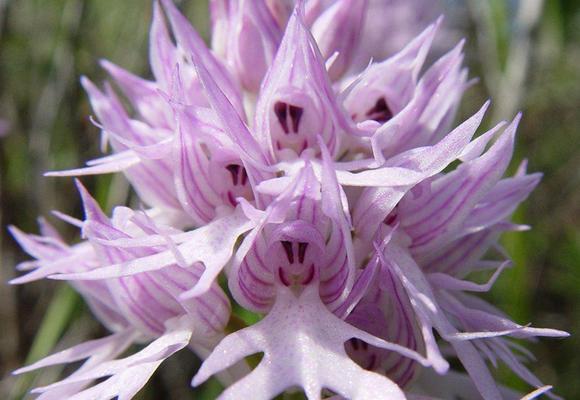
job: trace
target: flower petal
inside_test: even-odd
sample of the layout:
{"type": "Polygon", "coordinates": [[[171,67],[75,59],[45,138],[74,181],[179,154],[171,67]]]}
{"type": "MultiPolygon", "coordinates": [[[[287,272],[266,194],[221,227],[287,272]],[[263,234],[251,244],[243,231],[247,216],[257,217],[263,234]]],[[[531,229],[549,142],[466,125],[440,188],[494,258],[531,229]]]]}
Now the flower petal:
{"type": "Polygon", "coordinates": [[[272,398],[286,389],[295,386],[302,387],[309,399],[320,398],[320,392],[324,387],[347,398],[370,399],[380,398],[386,395],[391,399],[405,399],[402,391],[385,377],[364,370],[349,359],[344,350],[344,342],[355,336],[369,343],[397,351],[422,363],[426,361],[419,355],[405,348],[381,340],[352,327],[329,312],[320,299],[316,285],[310,285],[298,297],[289,289],[283,287],[279,289],[274,307],[266,317],[254,325],[229,335],[220,343],[204,363],[192,382],[197,386],[214,374],[232,365],[245,356],[264,351],[264,357],[256,369],[247,376],[228,388],[222,395],[220,399],[235,399],[248,397],[263,399],[272,398]]]}

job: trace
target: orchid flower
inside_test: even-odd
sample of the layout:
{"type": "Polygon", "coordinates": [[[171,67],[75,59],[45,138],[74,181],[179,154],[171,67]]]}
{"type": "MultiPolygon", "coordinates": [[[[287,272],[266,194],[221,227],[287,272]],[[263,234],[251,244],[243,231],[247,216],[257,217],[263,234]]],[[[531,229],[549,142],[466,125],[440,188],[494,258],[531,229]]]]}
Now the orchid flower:
{"type": "Polygon", "coordinates": [[[11,282],[17,284],[45,278],[65,280],[78,290],[111,335],[64,350],[16,372],[87,359],[79,369],[59,382],[32,390],[43,398],[105,399],[133,397],[165,359],[187,346],[204,361],[191,382],[196,387],[215,374],[226,387],[220,399],[271,399],[287,391],[302,390],[307,398],[396,399],[446,398],[457,395],[490,399],[513,398],[515,392],[496,384],[486,364],[501,361],[535,389],[524,398],[531,399],[549,391],[522,363],[527,351],[510,338],[564,337],[566,332],[517,324],[474,294],[488,291],[509,262],[497,241],[502,232],[525,230],[508,219],[539,182],[540,174],[528,174],[524,164],[513,177],[503,178],[510,162],[520,116],[476,136],[490,102],[460,124],[452,124],[463,93],[472,84],[463,65],[463,41],[436,57],[428,57],[443,23],[440,17],[386,58],[372,38],[383,34],[373,13],[393,5],[391,1],[315,0],[211,0],[213,48],[209,49],[171,0],[155,1],[150,44],[151,80],[143,79],[105,60],[102,64],[116,86],[107,83],[100,87],[82,78],[105,144],[111,144],[112,154],[89,162],[84,168],[48,173],[53,177],[123,172],[143,204],[141,211],[117,205],[110,219],[79,181],[78,185],[85,209],[84,221],[57,213],[59,217],[81,228],[82,240],[69,246],[44,219],[39,237],[11,228],[15,240],[35,259],[17,266],[27,273],[11,282]],[[260,317],[256,323],[232,330],[230,302],[260,317]],[[120,357],[133,342],[147,345],[131,356],[120,357]],[[471,275],[493,270],[487,283],[471,280],[471,275]],[[449,371],[452,358],[457,358],[467,373],[449,371]],[[251,370],[244,358],[261,353],[263,357],[251,370]]]}
{"type": "MultiPolygon", "coordinates": [[[[63,396],[80,399],[91,398],[130,397],[140,389],[163,360],[182,348],[189,346],[198,353],[205,354],[219,341],[229,318],[230,304],[224,292],[214,283],[203,296],[182,300],[179,295],[198,282],[203,269],[202,263],[193,263],[186,267],[174,264],[161,271],[155,271],[116,279],[93,281],[80,281],[73,284],[85,298],[96,316],[113,332],[111,336],[79,345],[50,356],[15,372],[20,373],[51,365],[87,359],[80,369],[62,381],[34,390],[42,399],[63,396]],[[137,353],[121,359],[114,359],[125,351],[131,343],[145,343],[149,345],[137,353]],[[92,380],[105,377],[109,378],[94,386],[89,386],[92,380]]],[[[122,207],[116,207],[112,220],[106,217],[95,201],[79,182],[79,186],[85,209],[85,219],[80,226],[86,241],[69,248],[46,224],[43,237],[30,236],[14,229],[15,236],[27,251],[38,260],[31,266],[34,271],[25,276],[25,280],[37,279],[42,275],[66,272],[93,271],[107,265],[124,262],[169,248],[182,241],[183,233],[169,227],[158,226],[147,214],[122,207]],[[144,237],[151,239],[153,234],[160,238],[156,245],[138,243],[144,237]]]]}

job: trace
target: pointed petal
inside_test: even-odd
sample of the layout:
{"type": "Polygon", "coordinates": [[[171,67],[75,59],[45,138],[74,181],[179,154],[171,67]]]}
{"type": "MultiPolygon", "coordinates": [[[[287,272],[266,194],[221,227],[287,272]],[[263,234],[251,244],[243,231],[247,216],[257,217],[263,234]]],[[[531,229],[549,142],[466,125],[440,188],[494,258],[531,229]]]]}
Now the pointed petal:
{"type": "MultiPolygon", "coordinates": [[[[182,48],[186,56],[190,58],[194,65],[201,63],[208,71],[229,100],[237,112],[242,116],[243,110],[243,105],[240,91],[229,74],[226,69],[215,57],[206,46],[203,40],[183,15],[179,11],[174,4],[172,0],[161,0],[173,30],[178,46],[182,48]]],[[[202,81],[205,79],[199,77],[202,81]]],[[[212,90],[207,87],[206,90],[212,90]]]]}
{"type": "MultiPolygon", "coordinates": [[[[184,296],[196,296],[206,291],[232,255],[234,245],[240,235],[253,227],[255,223],[248,220],[238,211],[217,220],[194,231],[188,241],[177,247],[185,262],[191,265],[197,262],[202,262],[205,266],[205,270],[196,287],[192,289],[191,293],[184,294],[184,296]]],[[[125,262],[104,267],[84,273],[60,274],[52,276],[53,279],[74,280],[95,280],[134,275],[143,272],[159,270],[165,267],[176,263],[175,255],[170,249],[159,253],[125,262]]]]}
{"type": "Polygon", "coordinates": [[[368,0],[340,0],[331,5],[317,18],[312,27],[312,33],[325,60],[334,54],[338,52],[338,57],[333,63],[329,71],[330,77],[334,80],[340,77],[348,68],[355,51],[358,45],[365,15],[368,4],[368,0]]]}

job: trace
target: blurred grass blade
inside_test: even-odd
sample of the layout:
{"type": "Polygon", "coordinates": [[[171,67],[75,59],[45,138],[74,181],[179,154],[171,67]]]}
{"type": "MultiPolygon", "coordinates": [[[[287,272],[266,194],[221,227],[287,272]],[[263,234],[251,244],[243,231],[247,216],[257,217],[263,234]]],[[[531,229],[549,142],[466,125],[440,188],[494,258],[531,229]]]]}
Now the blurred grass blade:
{"type": "MultiPolygon", "coordinates": [[[[80,297],[69,285],[62,285],[58,289],[52,299],[31,347],[31,349],[26,358],[25,365],[30,364],[48,355],[53,349],[65,330],[70,324],[75,314],[75,310],[80,303],[80,297]]],[[[19,377],[14,386],[9,399],[20,399],[29,391],[38,373],[34,372],[19,377]]]]}

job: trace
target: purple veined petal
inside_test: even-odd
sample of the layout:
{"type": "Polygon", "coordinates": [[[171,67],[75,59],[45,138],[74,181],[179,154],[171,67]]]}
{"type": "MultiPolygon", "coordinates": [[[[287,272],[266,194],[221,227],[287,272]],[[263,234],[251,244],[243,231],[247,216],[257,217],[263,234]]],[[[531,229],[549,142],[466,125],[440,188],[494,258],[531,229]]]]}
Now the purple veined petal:
{"type": "Polygon", "coordinates": [[[106,161],[94,165],[81,168],[65,170],[63,171],[56,171],[46,172],[43,176],[52,177],[65,177],[72,176],[95,175],[123,172],[141,163],[141,159],[134,151],[130,150],[106,157],[106,161]]]}
{"type": "Polygon", "coordinates": [[[213,27],[212,32],[212,44],[216,44],[218,52],[234,72],[244,88],[250,92],[257,93],[266,71],[273,59],[282,35],[282,29],[278,24],[264,0],[255,1],[251,0],[231,1],[222,1],[211,1],[213,27]]]}
{"type": "Polygon", "coordinates": [[[67,251],[68,246],[58,237],[49,237],[30,234],[25,233],[15,226],[9,226],[8,230],[15,240],[23,250],[33,257],[39,259],[43,258],[46,259],[52,259],[57,258],[62,255],[62,253],[67,251]]]}
{"type": "Polygon", "coordinates": [[[463,59],[462,50],[462,41],[454,49],[429,68],[416,86],[412,98],[395,110],[394,117],[377,129],[371,140],[373,153],[379,163],[385,158],[406,150],[435,143],[440,136],[446,133],[448,126],[445,122],[450,122],[461,95],[466,88],[465,75],[460,68],[463,59]]]}
{"type": "Polygon", "coordinates": [[[9,230],[22,249],[37,260],[25,269],[31,272],[17,278],[12,279],[9,284],[21,284],[44,278],[55,273],[70,272],[77,272],[80,270],[88,270],[95,263],[93,250],[89,244],[83,242],[71,247],[59,242],[54,242],[54,238],[45,238],[34,235],[27,234],[15,227],[11,226],[9,230]]]}
{"type": "Polygon", "coordinates": [[[537,173],[528,175],[512,177],[500,180],[490,191],[482,202],[478,203],[475,208],[466,220],[464,225],[464,229],[471,232],[484,229],[508,218],[513,213],[520,203],[524,201],[540,182],[543,174],[537,173]]]}
{"type": "Polygon", "coordinates": [[[288,388],[296,386],[303,388],[308,398],[319,398],[321,389],[325,388],[348,398],[370,399],[384,397],[387,393],[391,399],[405,399],[402,391],[393,383],[386,378],[362,369],[349,359],[344,350],[344,342],[353,337],[358,338],[372,344],[398,352],[422,363],[427,362],[420,355],[398,345],[384,341],[357,329],[334,316],[320,300],[317,285],[309,285],[298,298],[290,289],[280,288],[273,308],[267,316],[255,325],[229,335],[218,345],[204,363],[193,380],[193,385],[197,386],[214,374],[232,365],[245,356],[264,351],[264,357],[254,371],[231,386],[221,395],[219,399],[232,399],[245,398],[268,399],[274,397],[288,388]]]}
{"type": "Polygon", "coordinates": [[[354,230],[357,236],[361,238],[361,241],[370,241],[383,222],[393,222],[386,219],[393,211],[396,206],[410,188],[407,186],[400,186],[398,187],[383,187],[365,188],[354,207],[353,214],[354,230]]]}
{"type": "Polygon", "coordinates": [[[454,232],[460,228],[475,206],[491,189],[499,180],[504,173],[511,159],[515,132],[519,117],[514,120],[497,141],[485,154],[478,158],[462,165],[454,171],[431,183],[431,193],[414,199],[403,200],[400,205],[401,225],[405,231],[413,240],[412,249],[414,253],[426,252],[432,249],[437,248],[455,239],[454,232]]]}
{"type": "Polygon", "coordinates": [[[111,335],[104,338],[88,341],[51,355],[44,358],[26,367],[18,369],[12,373],[16,375],[29,372],[37,369],[60,364],[70,363],[91,357],[99,357],[101,353],[106,354],[112,351],[117,352],[117,348],[125,349],[132,342],[138,337],[132,330],[126,330],[111,335]]]}
{"type": "MultiPolygon", "coordinates": [[[[433,359],[429,354],[428,344],[421,337],[420,327],[415,314],[401,284],[390,274],[382,268],[372,285],[347,320],[351,324],[383,339],[422,353],[427,350],[427,357],[433,359]]],[[[419,365],[395,352],[387,351],[367,344],[358,340],[351,340],[347,345],[347,351],[356,362],[366,369],[383,374],[394,381],[402,388],[408,386],[418,372],[419,365]]],[[[380,257],[375,256],[378,265],[380,257]]]]}
{"type": "Polygon", "coordinates": [[[365,295],[374,279],[378,269],[378,259],[374,258],[362,271],[357,277],[353,286],[353,287],[345,301],[333,312],[342,319],[346,319],[361,300],[364,295],[365,295]]]}
{"type": "Polygon", "coordinates": [[[427,278],[432,285],[440,289],[460,291],[486,292],[490,290],[504,269],[511,266],[511,261],[505,261],[500,266],[493,274],[487,282],[483,284],[480,284],[470,281],[458,279],[450,275],[444,274],[446,273],[436,272],[427,274],[427,278]]]}
{"type": "MultiPolygon", "coordinates": [[[[237,211],[193,231],[189,240],[177,246],[186,264],[192,264],[196,262],[202,262],[206,269],[195,289],[200,294],[207,290],[217,275],[230,258],[237,238],[243,233],[251,229],[255,223],[249,220],[237,211]]],[[[129,261],[108,266],[84,273],[58,274],[50,277],[54,279],[73,280],[94,280],[123,277],[150,271],[156,271],[176,263],[175,255],[169,249],[159,253],[129,261]]]]}
{"type": "MultiPolygon", "coordinates": [[[[106,217],[97,204],[81,185],[77,183],[83,199],[86,217],[82,230],[84,236],[90,241],[101,261],[102,269],[112,265],[127,263],[158,255],[166,248],[175,260],[162,269],[103,281],[107,284],[109,301],[105,306],[114,307],[137,329],[145,335],[155,337],[163,333],[166,321],[184,315],[195,328],[195,341],[217,334],[222,331],[227,323],[230,311],[230,305],[222,290],[206,277],[202,285],[204,289],[201,296],[183,301],[182,295],[195,288],[202,279],[206,271],[201,264],[189,261],[169,235],[164,233],[164,229],[157,227],[152,219],[145,214],[141,215],[125,208],[116,208],[112,221],[106,217]],[[132,235],[152,235],[162,236],[164,246],[145,246],[137,241],[137,246],[118,246],[116,241],[125,241],[136,238],[132,235]]],[[[92,281],[82,281],[74,284],[87,286],[93,285],[92,281]]],[[[186,238],[180,238],[181,244],[190,244],[186,238]]],[[[170,228],[171,233],[179,232],[170,228]]],[[[90,271],[99,271],[98,267],[90,271]]]]}
{"type": "Polygon", "coordinates": [[[97,400],[105,398],[114,398],[126,400],[132,399],[142,388],[163,361],[154,361],[156,362],[143,363],[126,369],[114,376],[73,396],[67,398],[71,400],[97,400]],[[139,376],[137,380],[133,377],[139,376]]]}
{"type": "MultiPolygon", "coordinates": [[[[567,333],[549,329],[540,329],[517,325],[511,321],[480,312],[474,309],[468,309],[462,306],[461,302],[447,293],[443,293],[441,299],[445,305],[459,320],[462,323],[467,326],[482,326],[487,325],[492,332],[468,333],[464,333],[465,337],[459,337],[458,340],[470,340],[479,338],[485,340],[478,340],[474,341],[479,350],[495,365],[498,358],[502,361],[521,378],[529,384],[538,388],[545,388],[539,379],[531,373],[513,353],[510,348],[512,343],[499,336],[506,335],[510,335],[516,337],[526,337],[538,335],[561,337],[565,337],[567,333]],[[506,327],[511,327],[505,331],[498,330],[506,327]],[[472,311],[476,315],[470,315],[472,311]]],[[[550,398],[559,399],[561,398],[553,394],[547,394],[550,398]]]]}
{"type": "Polygon", "coordinates": [[[484,115],[489,105],[487,101],[479,111],[452,131],[441,141],[434,145],[407,151],[389,160],[384,167],[366,170],[358,173],[353,173],[346,171],[337,171],[338,180],[340,184],[350,186],[398,186],[413,185],[440,172],[460,155],[479,126],[484,115]]]}
{"type": "MultiPolygon", "coordinates": [[[[206,46],[202,39],[188,21],[178,10],[171,0],[160,0],[167,15],[179,48],[181,48],[187,58],[190,58],[194,65],[202,63],[216,81],[218,86],[223,90],[229,100],[239,115],[243,115],[243,104],[240,91],[236,84],[226,69],[215,57],[206,46]]],[[[199,75],[199,64],[196,68],[199,75]]],[[[206,92],[206,97],[210,94],[206,92]]],[[[199,77],[202,81],[205,79],[199,77]]],[[[212,90],[207,87],[206,90],[212,90]]]]}
{"type": "MultiPolygon", "coordinates": [[[[63,256],[57,260],[49,262],[42,262],[39,267],[35,267],[35,269],[27,274],[13,279],[8,283],[12,284],[22,284],[45,278],[55,274],[68,273],[77,273],[79,271],[70,266],[86,259],[83,258],[83,252],[74,252],[73,254],[63,256]]],[[[87,248],[87,253],[90,253],[90,249],[87,248]]]]}
{"type": "Polygon", "coordinates": [[[334,54],[338,52],[338,56],[334,61],[329,71],[329,76],[334,80],[338,79],[349,67],[351,60],[358,45],[365,15],[367,10],[368,0],[340,0],[329,6],[314,22],[311,29],[314,37],[324,58],[327,59],[334,54]]]}
{"type": "MultiPolygon", "coordinates": [[[[138,145],[151,144],[151,143],[145,143],[146,137],[141,137],[130,123],[130,118],[117,96],[109,85],[105,85],[105,91],[102,91],[87,78],[82,76],[81,83],[87,93],[92,106],[98,118],[105,129],[122,134],[127,139],[138,145]]],[[[125,149],[121,144],[118,144],[113,141],[113,146],[116,151],[121,151],[125,149]]]]}
{"type": "MultiPolygon", "coordinates": [[[[131,396],[124,398],[129,398],[141,388],[146,382],[155,368],[149,374],[135,375],[139,368],[152,363],[156,366],[176,352],[187,346],[192,335],[191,328],[174,328],[173,330],[169,330],[142,350],[137,353],[122,359],[104,361],[82,373],[73,375],[58,382],[47,386],[34,389],[32,393],[42,393],[68,384],[94,380],[100,378],[110,376],[108,380],[109,384],[102,386],[98,385],[86,390],[87,395],[95,391],[105,390],[105,393],[110,392],[109,396],[113,397],[125,393],[131,393],[131,396]],[[130,375],[133,381],[127,386],[130,375]],[[127,375],[127,371],[132,372],[127,375]]],[[[102,398],[102,397],[83,396],[82,392],[77,395],[79,399],[102,398]]]]}
{"type": "Polygon", "coordinates": [[[468,73],[466,68],[462,68],[463,55],[461,51],[463,47],[463,40],[454,49],[435,63],[424,75],[418,85],[418,95],[413,105],[421,112],[415,117],[409,114],[410,122],[416,117],[415,126],[408,130],[413,133],[406,146],[402,140],[403,148],[436,143],[446,134],[454,118],[464,92],[474,84],[476,80],[467,80],[468,73]]]}
{"type": "MultiPolygon", "coordinates": [[[[147,146],[139,147],[131,144],[129,149],[118,153],[88,161],[86,167],[66,170],[45,172],[44,176],[58,177],[108,174],[118,172],[123,172],[145,161],[166,158],[169,153],[169,147],[173,139],[166,139],[165,141],[147,146]]],[[[118,142],[125,142],[123,138],[118,142]]]]}
{"type": "Polygon", "coordinates": [[[236,112],[231,102],[224,92],[210,74],[210,72],[203,64],[201,59],[198,61],[195,57],[193,61],[200,79],[207,92],[209,102],[217,115],[217,118],[221,123],[225,132],[230,138],[232,142],[237,144],[242,152],[243,151],[248,159],[257,164],[267,164],[267,160],[242,119],[236,112]]]}
{"type": "Polygon", "coordinates": [[[150,125],[166,128],[170,128],[172,124],[171,111],[167,104],[163,100],[159,93],[157,84],[143,79],[106,60],[100,60],[101,67],[106,70],[113,80],[130,102],[140,117],[150,125]]]}
{"type": "MultiPolygon", "coordinates": [[[[45,220],[41,229],[43,233],[50,232],[50,236],[44,237],[26,234],[14,227],[9,228],[14,237],[25,251],[37,260],[28,263],[28,273],[9,282],[11,284],[21,284],[44,278],[57,273],[70,273],[88,271],[98,267],[97,257],[91,244],[87,242],[82,242],[70,247],[57,238],[58,234],[45,220]]],[[[128,325],[127,321],[110,299],[112,296],[110,290],[103,281],[95,282],[79,282],[71,284],[83,297],[93,312],[101,322],[111,330],[116,331],[125,329],[128,325]]]]}
{"type": "MultiPolygon", "coordinates": [[[[135,334],[129,330],[117,333],[105,338],[84,343],[41,360],[42,368],[49,365],[42,361],[51,361],[50,365],[61,363],[67,363],[86,358],[88,359],[74,372],[68,378],[73,378],[78,375],[82,374],[101,364],[116,357],[125,351],[135,338],[135,334]],[[87,354],[78,355],[83,350],[89,350],[87,354]]],[[[91,383],[88,381],[81,381],[83,382],[67,383],[44,392],[36,398],[46,400],[56,400],[64,398],[69,398],[75,394],[84,390],[91,383]]],[[[38,362],[36,367],[41,368],[38,362]]]]}
{"type": "Polygon", "coordinates": [[[254,132],[259,145],[275,159],[295,157],[308,149],[317,147],[317,135],[321,135],[332,156],[336,156],[340,146],[340,138],[344,131],[353,130],[353,124],[348,119],[338,103],[325,68],[324,62],[313,38],[303,22],[303,3],[299,3],[291,17],[276,56],[263,82],[256,108],[254,132]]]}
{"type": "Polygon", "coordinates": [[[346,96],[344,104],[352,119],[358,122],[369,120],[374,120],[381,124],[385,123],[402,110],[412,98],[416,90],[417,78],[441,21],[436,23],[431,25],[401,51],[388,59],[379,63],[369,65],[358,77],[346,96]]]}
{"type": "MultiPolygon", "coordinates": [[[[102,92],[86,78],[81,81],[89,94],[93,107],[105,129],[115,133],[123,137],[124,141],[111,140],[114,150],[119,153],[127,149],[126,142],[130,142],[136,147],[153,145],[160,142],[161,138],[145,134],[143,123],[133,123],[129,118],[113,91],[108,87],[106,93],[102,92]]],[[[179,210],[180,206],[172,182],[172,172],[169,165],[169,161],[165,159],[155,160],[146,160],[142,159],[140,164],[130,167],[126,166],[132,162],[127,160],[123,167],[127,169],[124,172],[135,189],[143,200],[150,205],[156,205],[166,208],[179,210]]],[[[93,173],[100,170],[104,170],[104,166],[88,171],[93,173]]],[[[156,132],[150,128],[149,133],[156,132]]],[[[110,165],[114,171],[115,164],[110,165]]]]}
{"type": "Polygon", "coordinates": [[[497,124],[491,129],[473,140],[466,146],[461,154],[458,159],[463,162],[468,162],[473,160],[481,156],[484,152],[489,143],[495,138],[500,129],[504,127],[506,123],[505,121],[501,121],[501,122],[497,124]]]}
{"type": "Polygon", "coordinates": [[[350,214],[346,196],[338,182],[329,151],[320,137],[318,139],[322,156],[321,187],[322,194],[321,199],[322,212],[333,222],[332,229],[338,231],[330,237],[325,254],[330,255],[321,268],[320,272],[321,278],[321,294],[330,309],[334,309],[345,300],[353,285],[355,276],[354,251],[352,242],[350,214]],[[335,266],[342,255],[345,259],[343,265],[338,271],[335,266]],[[329,298],[335,297],[330,303],[325,298],[324,293],[333,293],[329,298]],[[339,279],[341,275],[346,277],[339,279]]]}
{"type": "MultiPolygon", "coordinates": [[[[406,251],[395,245],[387,245],[387,256],[390,261],[386,263],[389,267],[401,281],[411,299],[416,312],[425,315],[444,339],[454,335],[457,331],[446,318],[437,302],[430,286],[420,269],[406,251]]],[[[473,380],[478,390],[485,399],[501,399],[501,394],[483,359],[474,346],[469,342],[452,341],[451,343],[461,362],[473,380]]]]}
{"type": "Polygon", "coordinates": [[[152,71],[156,81],[160,88],[167,91],[171,88],[173,80],[173,68],[180,62],[177,50],[169,35],[161,7],[158,1],[155,1],[153,5],[153,16],[150,31],[149,58],[152,71]]]}
{"type": "MultiPolygon", "coordinates": [[[[500,234],[506,230],[502,223],[487,229],[463,236],[452,242],[428,253],[416,255],[415,258],[418,264],[427,272],[440,272],[452,275],[456,277],[462,277],[473,270],[486,269],[477,267],[481,257],[495,244],[496,244],[500,234]]],[[[493,268],[498,268],[502,262],[493,262],[493,268]]]]}
{"type": "MultiPolygon", "coordinates": [[[[415,319],[421,333],[425,348],[426,357],[430,362],[434,369],[440,374],[446,373],[450,366],[441,353],[433,332],[435,324],[430,318],[429,314],[435,307],[434,303],[426,297],[422,298],[423,303],[416,301],[410,293],[403,281],[392,271],[385,270],[384,266],[389,264],[385,259],[383,254],[385,245],[388,246],[390,241],[385,239],[380,246],[375,245],[380,263],[381,269],[379,273],[381,278],[378,282],[379,286],[389,293],[393,291],[388,289],[397,285],[396,281],[403,285],[408,296],[415,313],[415,319]],[[426,305],[428,309],[421,308],[421,305],[426,305]]],[[[397,297],[397,304],[404,304],[404,299],[397,297]]],[[[387,235],[392,235],[394,229],[390,229],[387,235]]],[[[403,314],[408,321],[407,311],[403,314]]]]}
{"type": "MultiPolygon", "coordinates": [[[[224,165],[223,171],[218,170],[221,174],[217,174],[213,165],[216,161],[215,148],[211,142],[204,141],[201,133],[206,129],[201,121],[196,118],[189,118],[182,112],[177,111],[177,139],[174,146],[175,174],[174,178],[177,195],[182,206],[194,219],[199,225],[211,221],[215,216],[217,207],[226,204],[231,207],[235,207],[235,203],[231,205],[231,200],[238,196],[232,191],[229,198],[225,195],[226,190],[220,190],[224,183],[229,181],[227,166],[238,166],[234,178],[237,187],[241,176],[239,170],[241,161],[234,158],[231,164],[224,165]]],[[[245,170],[240,171],[244,174],[245,170]]]]}
{"type": "Polygon", "coordinates": [[[508,335],[518,338],[527,338],[539,336],[552,337],[566,337],[570,335],[566,332],[554,329],[540,328],[535,328],[528,325],[520,325],[500,315],[497,315],[488,311],[468,306],[460,300],[466,297],[455,296],[448,292],[443,292],[440,297],[442,303],[448,312],[454,314],[463,325],[470,331],[476,331],[474,330],[493,332],[514,331],[508,335]]]}
{"type": "MultiPolygon", "coordinates": [[[[252,188],[256,187],[258,181],[265,180],[269,173],[264,172],[265,166],[271,163],[269,158],[262,150],[251,134],[241,117],[236,111],[230,100],[218,85],[204,64],[204,60],[202,57],[198,58],[194,53],[192,60],[195,66],[198,76],[204,87],[209,101],[223,127],[224,131],[230,138],[232,142],[236,144],[245,169],[248,175],[248,179],[252,188]]],[[[255,190],[253,194],[258,205],[263,204],[263,198],[255,190]]]]}
{"type": "MultiPolygon", "coordinates": [[[[179,298],[179,292],[170,290],[169,286],[160,282],[160,276],[165,272],[151,272],[128,277],[123,277],[106,281],[113,303],[128,321],[141,332],[154,337],[163,333],[165,321],[184,314],[184,310],[179,298]]],[[[105,266],[141,258],[155,253],[155,249],[149,248],[121,248],[100,244],[96,239],[124,239],[132,236],[130,230],[137,231],[129,226],[124,226],[114,219],[110,221],[96,203],[79,183],[79,190],[82,196],[86,217],[82,230],[83,236],[87,238],[94,247],[101,264],[105,266]]],[[[167,270],[173,272],[180,270],[176,265],[167,270]]],[[[197,279],[190,279],[191,284],[197,283],[197,279]]],[[[113,217],[118,217],[118,213],[113,217]]]]}
{"type": "Polygon", "coordinates": [[[480,123],[489,104],[487,102],[477,113],[454,130],[441,141],[433,146],[406,152],[397,157],[390,160],[387,165],[400,166],[396,167],[389,166],[357,173],[351,173],[347,171],[337,171],[339,182],[344,185],[369,186],[385,186],[365,188],[353,210],[353,220],[355,224],[355,231],[364,238],[372,237],[380,225],[389,215],[393,209],[412,186],[422,180],[437,174],[460,155],[465,149],[480,123]]]}
{"type": "Polygon", "coordinates": [[[433,145],[410,150],[402,153],[388,160],[386,166],[397,166],[411,169],[425,173],[425,177],[432,176],[440,172],[450,163],[459,157],[468,145],[479,126],[491,102],[487,101],[476,113],[458,126],[449,133],[440,141],[433,145]]]}

